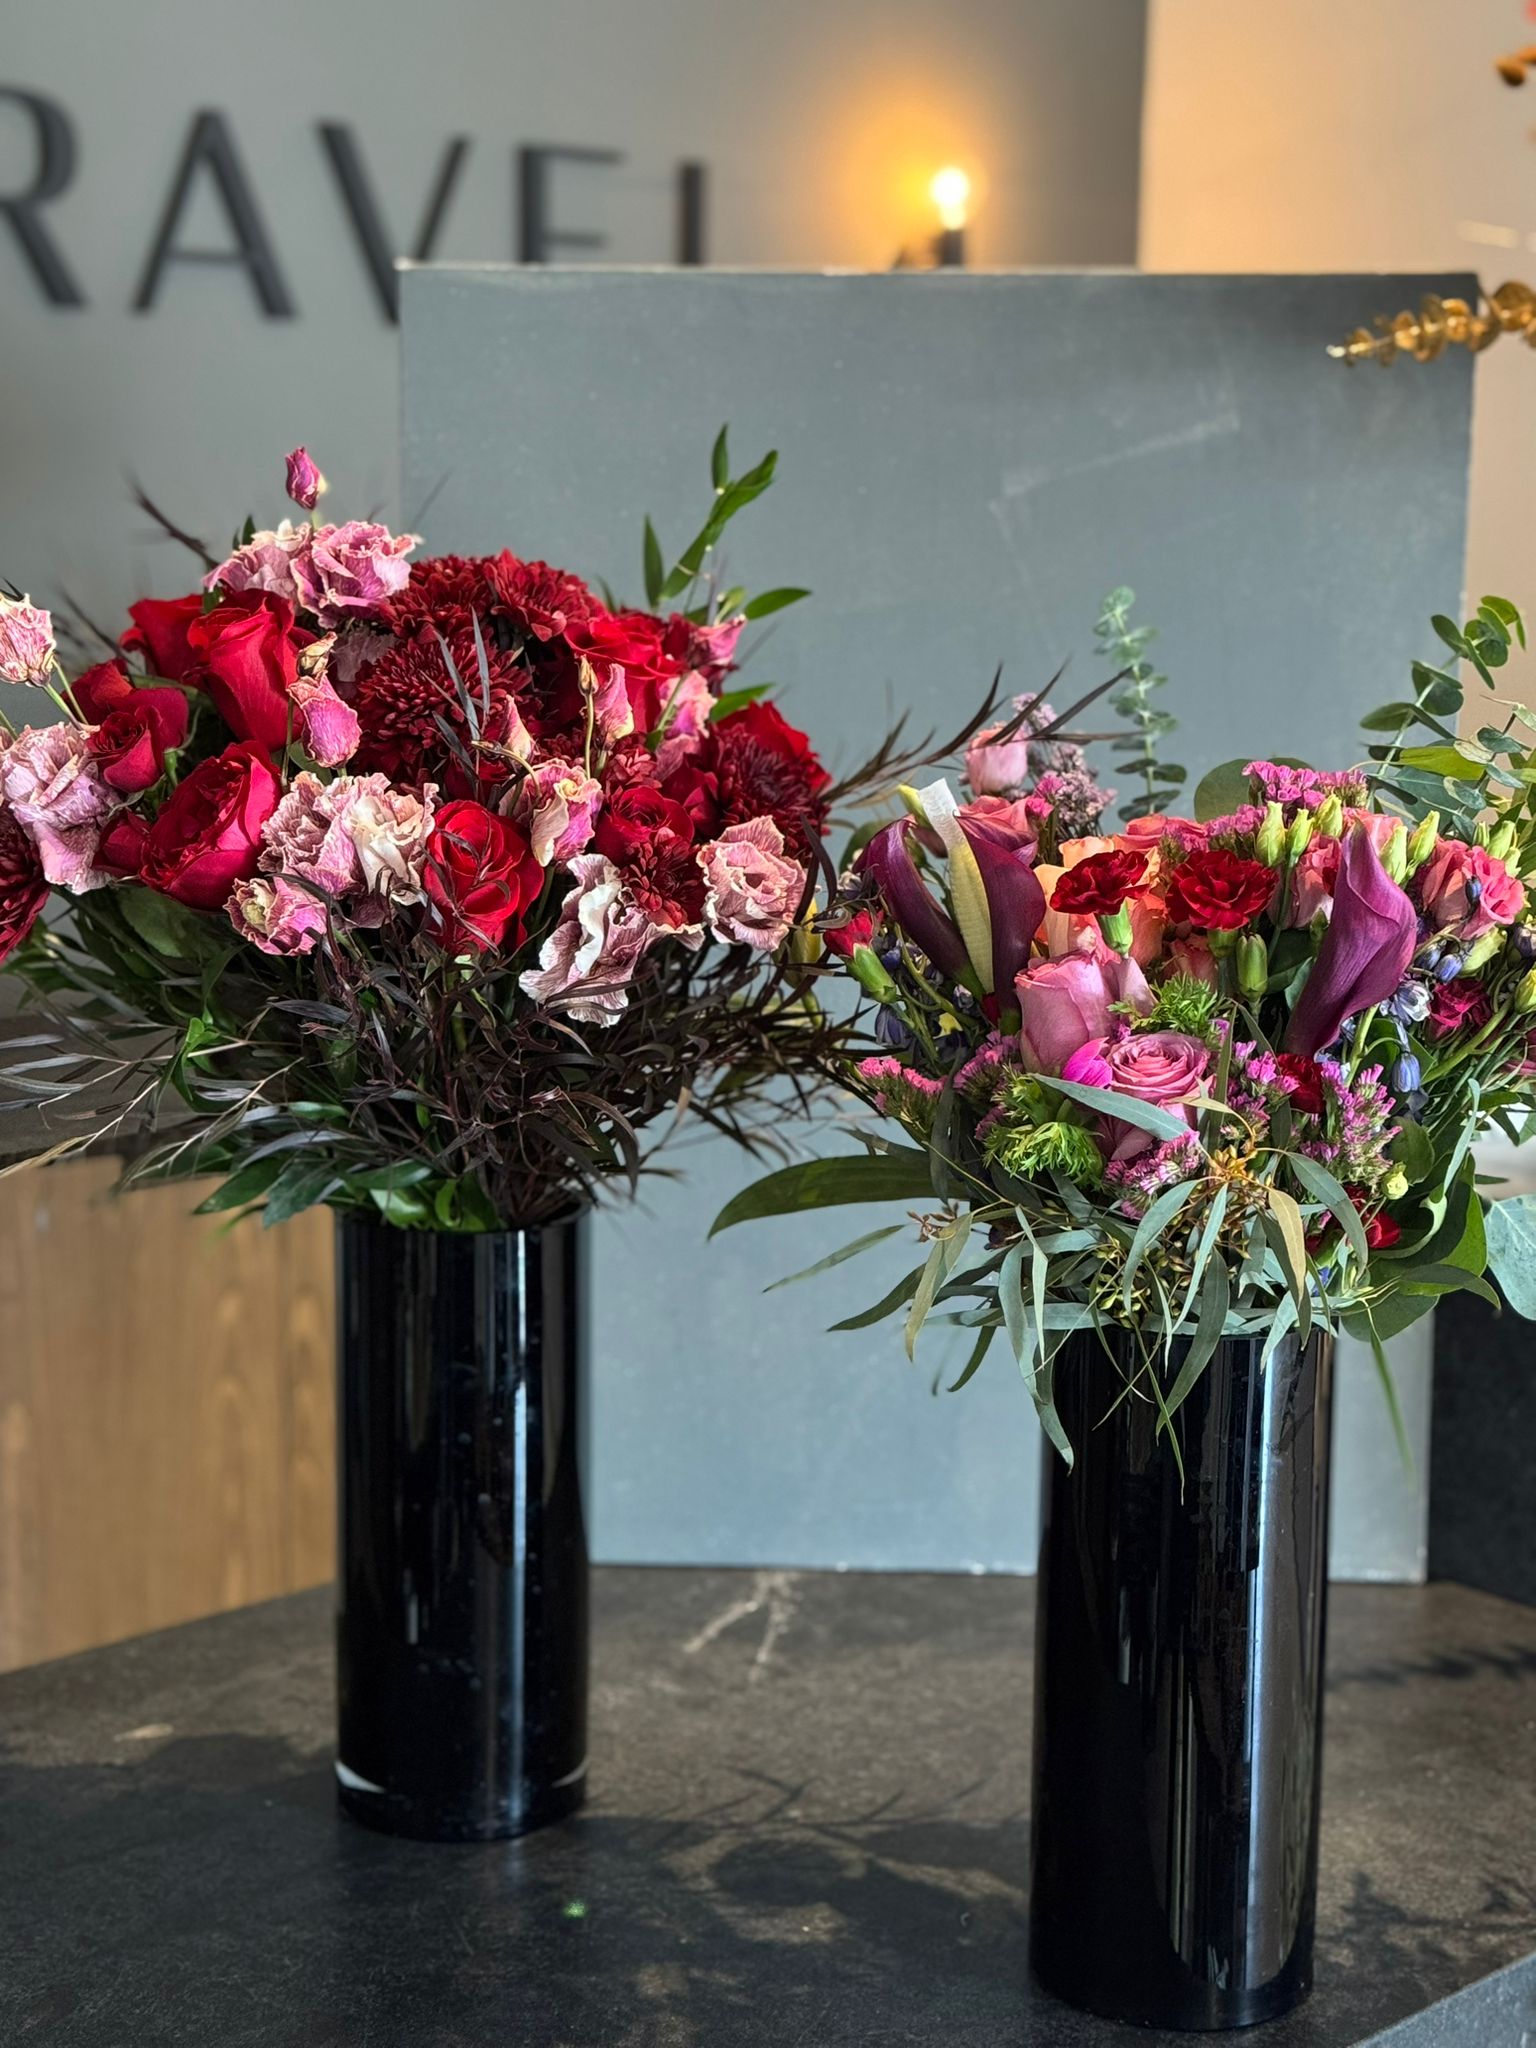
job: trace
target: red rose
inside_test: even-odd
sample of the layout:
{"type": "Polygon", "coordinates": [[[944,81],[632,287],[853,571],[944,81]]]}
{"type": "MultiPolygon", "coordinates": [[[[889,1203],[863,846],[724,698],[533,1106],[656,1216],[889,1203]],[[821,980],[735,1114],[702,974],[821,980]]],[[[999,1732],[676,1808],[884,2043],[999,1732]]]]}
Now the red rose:
{"type": "Polygon", "coordinates": [[[683,669],[682,661],[667,649],[664,622],[646,612],[602,613],[567,628],[565,637],[572,649],[592,662],[618,663],[624,669],[624,684],[636,732],[643,734],[653,731],[683,669]]]}
{"type": "Polygon", "coordinates": [[[1130,892],[1144,879],[1149,863],[1147,854],[1118,849],[1088,856],[1060,876],[1051,899],[1052,910],[1087,916],[1111,915],[1120,910],[1130,892]]]}
{"type": "Polygon", "coordinates": [[[98,843],[95,856],[95,867],[123,879],[137,879],[140,873],[148,831],[147,821],[135,811],[121,810],[108,824],[98,843]]]}
{"type": "Polygon", "coordinates": [[[1282,1052],[1275,1055],[1275,1063],[1281,1073],[1295,1082],[1295,1087],[1288,1094],[1288,1099],[1295,1108],[1306,1114],[1321,1115],[1325,1107],[1325,1095],[1321,1073],[1313,1057],[1282,1052]]]}
{"type": "Polygon", "coordinates": [[[874,918],[869,910],[859,910],[850,915],[841,925],[826,929],[822,934],[823,942],[828,952],[847,960],[857,947],[871,944],[874,930],[874,918]]]}
{"type": "Polygon", "coordinates": [[[152,786],[163,772],[166,752],[184,744],[189,720],[188,702],[180,689],[136,686],[116,664],[107,661],[88,670],[72,684],[72,692],[86,719],[96,727],[90,746],[105,783],[124,794],[136,794],[152,786]]]}
{"type": "Polygon", "coordinates": [[[236,883],[257,872],[262,828],[277,806],[281,792],[278,777],[261,746],[245,741],[198,765],[174,791],[147,832],[139,872],[146,885],[191,907],[209,910],[223,908],[236,883]]]}
{"type": "Polygon", "coordinates": [[[1382,1211],[1365,1223],[1366,1243],[1371,1250],[1388,1249],[1398,1244],[1402,1234],[1400,1225],[1382,1211]]]}
{"type": "Polygon", "coordinates": [[[473,800],[452,801],[438,809],[422,883],[435,909],[435,920],[444,945],[456,954],[471,948],[485,951],[501,945],[515,921],[514,947],[525,937],[520,914],[539,893],[544,874],[521,830],[473,800]]]}
{"type": "Polygon", "coordinates": [[[658,840],[668,839],[691,847],[695,837],[694,820],[686,805],[651,785],[635,785],[619,790],[606,803],[595,827],[592,848],[621,867],[630,864],[638,854],[658,840]]]}
{"type": "Polygon", "coordinates": [[[293,633],[294,612],[287,600],[254,588],[227,597],[188,628],[188,642],[201,665],[190,679],[207,691],[236,738],[253,742],[273,756],[285,748],[294,724],[288,692],[297,675],[298,642],[293,633]]]}
{"type": "Polygon", "coordinates": [[[29,836],[8,812],[0,809],[0,963],[10,956],[26,939],[46,902],[50,891],[35,847],[29,836]]]}
{"type": "Polygon", "coordinates": [[[1170,916],[1174,922],[1186,921],[1204,930],[1238,931],[1268,905],[1274,893],[1277,878],[1268,866],[1221,848],[1194,851],[1172,871],[1167,891],[1170,916]]]}
{"type": "Polygon", "coordinates": [[[684,804],[649,785],[632,785],[615,793],[605,804],[594,831],[591,848],[622,869],[629,894],[654,922],[678,931],[699,924],[704,913],[705,885],[695,842],[694,818],[684,804]]]}
{"type": "Polygon", "coordinates": [[[197,659],[188,642],[188,630],[203,615],[203,595],[197,593],[170,601],[145,599],[128,607],[134,625],[122,636],[121,645],[125,650],[142,652],[148,673],[176,681],[185,680],[197,659]]]}

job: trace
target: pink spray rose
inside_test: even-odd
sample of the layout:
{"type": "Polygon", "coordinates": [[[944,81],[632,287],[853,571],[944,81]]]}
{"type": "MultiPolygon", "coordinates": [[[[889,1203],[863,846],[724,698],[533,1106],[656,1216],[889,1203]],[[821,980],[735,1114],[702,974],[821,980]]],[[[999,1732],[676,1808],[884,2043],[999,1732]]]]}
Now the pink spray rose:
{"type": "Polygon", "coordinates": [[[1416,879],[1415,889],[1427,917],[1437,930],[1454,934],[1465,943],[1471,943],[1497,927],[1512,924],[1523,914],[1527,900],[1523,884],[1512,876],[1504,862],[1495,858],[1484,848],[1442,838],[1416,879]]]}
{"type": "Polygon", "coordinates": [[[719,838],[699,850],[699,863],[706,882],[705,917],[716,937],[727,943],[744,944],[763,951],[773,950],[788,933],[805,884],[805,873],[795,862],[783,857],[783,835],[775,822],[764,815],[726,828],[719,838]]]}
{"type": "Polygon", "coordinates": [[[305,510],[312,511],[328,486],[325,478],[304,447],[300,446],[286,456],[286,483],[287,493],[291,500],[305,510]]]}
{"type": "Polygon", "coordinates": [[[556,758],[539,763],[524,777],[518,789],[513,814],[527,834],[536,859],[543,867],[567,862],[584,850],[591,838],[596,814],[602,799],[602,786],[578,764],[556,758]]]}
{"type": "Polygon", "coordinates": [[[1341,841],[1329,836],[1318,836],[1308,843],[1293,871],[1286,924],[1290,928],[1302,928],[1310,925],[1319,912],[1331,914],[1341,855],[1341,841]]]}
{"type": "Polygon", "coordinates": [[[0,791],[13,817],[33,841],[47,882],[81,894],[102,884],[107,877],[95,871],[95,857],[103,821],[117,800],[103,782],[87,728],[62,723],[40,728],[25,728],[9,742],[0,735],[0,791]]]}
{"type": "Polygon", "coordinates": [[[1038,843],[1038,821],[1035,809],[1026,798],[1012,800],[996,795],[983,795],[959,806],[957,814],[964,827],[967,823],[984,831],[993,844],[1015,846],[1032,859],[1038,843]]]}
{"type": "MultiPolygon", "coordinates": [[[[1177,1108],[1202,1093],[1209,1068],[1209,1051],[1197,1037],[1174,1031],[1154,1031],[1101,1041],[1096,1047],[1085,1048],[1079,1062],[1085,1065],[1097,1055],[1109,1077],[1096,1084],[1160,1107],[1177,1108]]],[[[1158,1141],[1138,1127],[1109,1116],[1105,1118],[1100,1141],[1111,1160],[1124,1162],[1153,1147],[1158,1141]]],[[[1186,1118],[1193,1124],[1193,1110],[1185,1109],[1186,1118]]]]}
{"type": "Polygon", "coordinates": [[[1151,1008],[1154,998],[1137,963],[1105,951],[1105,958],[1076,953],[1058,960],[1037,962],[1016,977],[1015,987],[1021,1014],[1020,1046],[1029,1068],[1046,1075],[1060,1074],[1067,1060],[1085,1044],[1109,1037],[1116,1020],[1111,1005],[1124,1004],[1144,1015],[1151,1008]]]}
{"type": "Polygon", "coordinates": [[[674,927],[655,923],[629,894],[622,872],[602,854],[580,854],[569,863],[575,884],[563,902],[560,918],[541,950],[539,968],[520,975],[520,987],[536,1001],[561,1011],[578,1021],[611,1026],[628,1004],[627,988],[651,943],[663,935],[678,938],[693,951],[704,942],[702,926],[674,927]]]}
{"type": "Polygon", "coordinates": [[[285,956],[308,954],[326,930],[327,906],[300,884],[278,876],[259,875],[236,883],[228,905],[229,918],[238,932],[267,954],[285,956]]]}
{"type": "Polygon", "coordinates": [[[203,587],[235,593],[246,590],[264,591],[281,598],[297,609],[303,601],[294,564],[308,551],[313,537],[310,527],[283,520],[275,530],[260,530],[203,578],[203,587]]]}
{"type": "Polygon", "coordinates": [[[995,737],[1007,729],[1006,723],[984,727],[974,734],[967,747],[965,758],[965,776],[972,790],[978,795],[1002,795],[1019,788],[1029,780],[1030,737],[1027,729],[1021,728],[1015,736],[999,743],[995,737]]]}
{"type": "Polygon", "coordinates": [[[377,613],[388,599],[404,588],[410,573],[405,557],[420,541],[419,535],[392,535],[385,526],[363,521],[349,521],[337,526],[323,526],[312,531],[309,546],[293,558],[300,605],[316,614],[322,626],[340,626],[351,613],[377,613]]]}
{"type": "Polygon", "coordinates": [[[32,606],[29,599],[13,600],[0,593],[0,681],[21,685],[47,685],[56,651],[51,616],[45,609],[32,606]]]}
{"type": "Polygon", "coordinates": [[[1219,967],[1207,942],[1203,937],[1193,936],[1188,938],[1172,940],[1169,947],[1169,968],[1171,973],[1217,987],[1220,977],[1219,967]]]}

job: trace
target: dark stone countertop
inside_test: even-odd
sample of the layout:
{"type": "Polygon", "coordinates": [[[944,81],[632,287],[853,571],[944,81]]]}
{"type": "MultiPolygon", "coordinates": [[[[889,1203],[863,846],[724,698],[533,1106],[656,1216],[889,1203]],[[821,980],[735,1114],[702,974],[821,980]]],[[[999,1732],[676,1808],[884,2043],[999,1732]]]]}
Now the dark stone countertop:
{"type": "MultiPolygon", "coordinates": [[[[1077,2048],[1192,2038],[1134,2034],[1056,2006],[1029,1987],[1024,1936],[1032,1583],[1007,1579],[623,1569],[598,1574],[592,1805],[579,1819],[516,1844],[464,1848],[398,1842],[346,1824],[332,1805],[329,1597],[323,1590],[0,1679],[0,2042],[77,2048],[840,2048],[926,2044],[1077,2048]]],[[[1337,1587],[1334,1599],[1317,1990],[1308,2005],[1251,2037],[1268,2048],[1341,2048],[1389,2030],[1409,2048],[1516,2048],[1535,2019],[1536,1829],[1536,1611],[1443,1583],[1426,1589],[1337,1587]]]]}

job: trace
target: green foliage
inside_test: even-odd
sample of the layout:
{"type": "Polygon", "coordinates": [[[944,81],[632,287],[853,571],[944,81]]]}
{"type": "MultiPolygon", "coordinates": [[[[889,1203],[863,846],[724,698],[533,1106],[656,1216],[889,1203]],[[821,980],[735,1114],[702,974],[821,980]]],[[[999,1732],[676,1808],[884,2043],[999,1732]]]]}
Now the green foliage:
{"type": "MultiPolygon", "coordinates": [[[[727,427],[721,427],[711,453],[712,507],[702,527],[668,566],[665,552],[649,517],[644,526],[642,567],[647,606],[654,612],[683,599],[686,615],[696,623],[707,623],[716,612],[711,602],[689,608],[686,604],[732,519],[766,491],[774,479],[778,453],[772,450],[740,477],[731,476],[727,427]]],[[[720,616],[739,611],[749,619],[763,618],[808,596],[808,591],[783,586],[749,599],[737,590],[724,593],[734,604],[719,600],[720,616]]]]}
{"type": "Polygon", "coordinates": [[[1526,1195],[1493,1203],[1486,1215],[1487,1262],[1511,1307],[1523,1317],[1536,1320],[1536,1196],[1526,1195]]]}
{"type": "Polygon", "coordinates": [[[933,1179],[929,1153],[908,1147],[894,1147],[882,1151],[802,1161],[786,1166],[741,1190],[722,1208],[711,1227],[710,1236],[745,1221],[864,1201],[933,1199],[933,1179]]]}
{"type": "Polygon", "coordinates": [[[1121,816],[1128,820],[1168,810],[1188,777],[1183,765],[1159,761],[1159,741],[1177,729],[1178,720],[1158,705],[1155,695],[1165,687],[1169,678],[1156,670],[1144,651],[1156,636],[1154,629],[1130,625],[1130,612],[1135,600],[1134,592],[1122,586],[1104,599],[1095,628],[1097,654],[1126,675],[1123,684],[1109,700],[1115,713],[1129,724],[1129,732],[1113,744],[1120,769],[1140,780],[1141,789],[1121,802],[1121,816]]]}
{"type": "MultiPolygon", "coordinates": [[[[1459,732],[1466,694],[1457,672],[1418,660],[1411,665],[1412,699],[1394,699],[1363,716],[1373,790],[1396,801],[1412,820],[1421,818],[1438,808],[1456,832],[1469,837],[1492,792],[1500,787],[1523,794],[1533,781],[1528,747],[1510,737],[1522,714],[1513,710],[1504,729],[1487,728],[1474,741],[1459,732]],[[1416,729],[1433,735],[1433,740],[1414,740],[1416,729]]],[[[1498,689],[1497,672],[1507,666],[1514,646],[1526,647],[1525,625],[1518,608],[1505,599],[1486,596],[1462,626],[1442,614],[1431,619],[1432,629],[1450,653],[1473,670],[1489,692],[1498,689]]]]}
{"type": "Polygon", "coordinates": [[[1202,1038],[1208,1033],[1219,1006],[1219,992],[1207,982],[1182,974],[1175,974],[1160,984],[1154,993],[1154,1006],[1145,1019],[1150,1028],[1174,1030],[1202,1038]]]}

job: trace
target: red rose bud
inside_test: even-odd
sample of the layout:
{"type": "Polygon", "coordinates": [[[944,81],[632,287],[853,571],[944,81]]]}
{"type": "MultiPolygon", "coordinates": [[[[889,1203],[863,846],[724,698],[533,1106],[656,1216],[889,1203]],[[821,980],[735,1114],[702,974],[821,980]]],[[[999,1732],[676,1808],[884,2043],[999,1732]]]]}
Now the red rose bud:
{"type": "Polygon", "coordinates": [[[286,747],[295,723],[289,691],[297,675],[299,645],[293,634],[294,611],[286,599],[252,588],[227,597],[189,626],[187,640],[201,666],[188,679],[207,691],[232,732],[274,756],[286,747]]]}
{"type": "Polygon", "coordinates": [[[431,918],[445,947],[456,954],[469,950],[487,951],[509,942],[514,948],[525,937],[521,914],[540,892],[544,874],[521,830],[476,802],[468,799],[450,802],[437,811],[423,875],[423,887],[433,907],[431,918]]]}
{"type": "Polygon", "coordinates": [[[281,793],[278,778],[263,749],[249,741],[231,747],[196,767],[172,794],[149,829],[143,847],[139,874],[146,885],[196,909],[217,910],[225,905],[236,884],[257,872],[263,827],[277,805],[281,793]]]}
{"type": "Polygon", "coordinates": [[[856,911],[840,925],[824,929],[820,935],[826,950],[845,960],[849,959],[857,947],[868,947],[874,931],[874,917],[868,910],[856,911]]]}
{"type": "Polygon", "coordinates": [[[148,830],[147,821],[135,811],[123,810],[112,819],[98,841],[94,864],[100,869],[121,879],[139,879],[148,830]]]}
{"type": "Polygon", "coordinates": [[[1239,931],[1268,906],[1277,884],[1274,874],[1262,862],[1246,859],[1226,849],[1201,849],[1190,854],[1171,873],[1167,893],[1170,916],[1174,922],[1186,921],[1196,927],[1213,933],[1239,931]]]}
{"type": "Polygon", "coordinates": [[[1364,1224],[1366,1242],[1369,1249],[1374,1250],[1388,1249],[1398,1244],[1402,1234],[1400,1225],[1384,1213],[1379,1213],[1364,1224]]]}
{"type": "Polygon", "coordinates": [[[1147,854],[1126,850],[1112,850],[1086,857],[1061,875],[1052,894],[1051,908],[1057,912],[1104,917],[1120,911],[1128,896],[1145,877],[1149,863],[1147,854]]]}
{"type": "Polygon", "coordinates": [[[287,493],[291,500],[305,510],[313,510],[328,486],[326,480],[304,447],[300,446],[286,456],[286,483],[287,493]]]}

